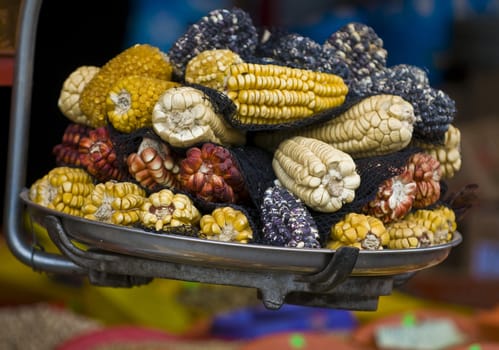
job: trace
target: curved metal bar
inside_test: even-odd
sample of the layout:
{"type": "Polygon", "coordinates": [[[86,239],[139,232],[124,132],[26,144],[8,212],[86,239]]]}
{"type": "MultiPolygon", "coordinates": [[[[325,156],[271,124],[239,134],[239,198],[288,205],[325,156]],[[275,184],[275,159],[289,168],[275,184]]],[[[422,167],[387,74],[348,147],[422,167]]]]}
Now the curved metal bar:
{"type": "Polygon", "coordinates": [[[24,0],[21,7],[17,41],[16,61],[12,95],[12,104],[11,108],[9,138],[4,214],[4,230],[8,246],[14,255],[22,262],[32,267],[36,270],[57,273],[75,273],[82,274],[86,271],[63,256],[44,252],[37,249],[30,243],[22,229],[22,206],[19,195],[25,185],[28,143],[29,137],[29,117],[30,113],[34,59],[36,35],[39,14],[42,2],[41,0],[24,0]]]}
{"type": "Polygon", "coordinates": [[[359,253],[359,249],[357,248],[345,246],[338,248],[324,269],[315,274],[300,276],[297,277],[297,281],[308,282],[315,292],[325,292],[334,289],[339,284],[346,280],[351,274],[356,263],[359,253]]]}

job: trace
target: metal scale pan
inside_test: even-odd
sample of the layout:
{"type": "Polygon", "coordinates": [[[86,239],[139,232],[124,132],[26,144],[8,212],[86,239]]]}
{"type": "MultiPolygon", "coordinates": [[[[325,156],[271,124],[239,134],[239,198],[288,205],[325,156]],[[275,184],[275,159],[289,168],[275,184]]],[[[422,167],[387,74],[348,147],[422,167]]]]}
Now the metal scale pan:
{"type": "Polygon", "coordinates": [[[10,249],[19,260],[38,271],[65,274],[77,274],[87,276],[93,285],[125,287],[149,283],[154,277],[256,288],[265,307],[278,310],[284,303],[319,306],[357,310],[376,310],[380,295],[389,295],[396,286],[404,282],[416,272],[436,265],[445,260],[453,247],[462,241],[461,234],[455,233],[452,241],[446,244],[424,248],[403,250],[361,251],[355,248],[344,247],[337,250],[323,249],[298,249],[247,244],[217,242],[177,235],[164,235],[147,232],[136,228],[120,226],[91,221],[45,208],[30,201],[25,183],[26,175],[27,152],[34,51],[37,21],[41,4],[41,0],[24,0],[22,6],[17,61],[13,93],[9,142],[5,214],[6,238],[10,249]],[[23,220],[25,214],[45,226],[51,239],[60,250],[60,254],[45,252],[34,244],[23,220]]]}

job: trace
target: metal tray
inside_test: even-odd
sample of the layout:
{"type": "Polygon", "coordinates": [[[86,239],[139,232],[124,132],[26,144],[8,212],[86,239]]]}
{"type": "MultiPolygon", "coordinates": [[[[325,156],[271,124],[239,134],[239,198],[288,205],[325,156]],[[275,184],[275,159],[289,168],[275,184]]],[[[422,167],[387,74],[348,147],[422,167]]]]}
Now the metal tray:
{"type": "MultiPolygon", "coordinates": [[[[68,236],[92,247],[111,252],[160,261],[226,268],[248,271],[283,271],[298,274],[316,273],[323,270],[334,254],[335,250],[325,249],[304,249],[277,247],[252,244],[227,243],[171,234],[156,234],[136,228],[102,223],[58,212],[34,203],[28,199],[28,190],[24,189],[20,196],[26,206],[26,210],[38,221],[43,223],[43,218],[48,215],[58,217],[68,236]]],[[[424,248],[398,250],[394,249],[378,251],[360,251],[351,276],[386,276],[413,272],[434,266],[446,259],[452,248],[462,242],[462,237],[457,231],[450,243],[424,248]]]]}

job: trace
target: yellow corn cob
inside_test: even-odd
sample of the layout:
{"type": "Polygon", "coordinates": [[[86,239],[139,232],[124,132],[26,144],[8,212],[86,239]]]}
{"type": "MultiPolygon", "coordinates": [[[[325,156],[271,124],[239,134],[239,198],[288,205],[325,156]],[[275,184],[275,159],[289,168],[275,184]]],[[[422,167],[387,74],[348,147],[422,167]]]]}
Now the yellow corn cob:
{"type": "Polygon", "coordinates": [[[110,89],[120,78],[131,75],[138,75],[151,77],[166,80],[171,80],[172,68],[167,56],[156,47],[146,44],[137,44],[125,50],[107,62],[85,87],[80,96],[80,107],[83,113],[88,117],[90,126],[94,127],[98,127],[106,125],[106,101],[110,89]]]}
{"type": "Polygon", "coordinates": [[[243,63],[243,61],[237,53],[227,49],[215,49],[213,50],[205,50],[191,59],[186,66],[185,77],[185,82],[198,84],[212,88],[221,91],[224,89],[224,82],[229,66],[236,63],[243,63]]]}
{"type": "Polygon", "coordinates": [[[176,227],[186,225],[194,225],[198,223],[201,216],[199,211],[194,205],[189,197],[183,194],[175,194],[171,191],[167,189],[163,189],[158,192],[152,193],[147,199],[142,206],[140,214],[140,221],[144,226],[153,228],[157,231],[165,230],[169,227],[176,227]]]}
{"type": "Polygon", "coordinates": [[[347,154],[319,140],[296,136],[282,142],[274,153],[272,165],[275,173],[282,185],[299,198],[308,206],[318,211],[325,212],[333,212],[339,210],[343,204],[353,201],[356,190],[360,184],[360,177],[356,171],[356,166],[352,158],[347,154]]]}
{"type": "Polygon", "coordinates": [[[425,247],[432,245],[434,240],[434,234],[424,226],[414,221],[405,220],[397,222],[394,222],[385,226],[390,237],[388,247],[392,249],[403,249],[425,247]]]}
{"type": "Polygon", "coordinates": [[[248,243],[253,238],[252,231],[247,218],[244,213],[231,207],[221,207],[214,210],[211,214],[203,215],[200,221],[200,236],[207,239],[228,242],[248,243]]]}
{"type": "Polygon", "coordinates": [[[43,177],[32,184],[29,191],[29,197],[32,201],[45,207],[76,216],[82,216],[81,209],[87,196],[94,190],[93,178],[84,170],[79,168],[63,167],[54,168],[43,177]]]}
{"type": "Polygon", "coordinates": [[[264,65],[248,63],[231,64],[226,81],[225,90],[228,96],[235,104],[237,108],[236,119],[243,124],[275,124],[300,120],[318,112],[339,106],[344,102],[348,89],[342,78],[337,75],[275,65],[264,65]]]}
{"type": "Polygon", "coordinates": [[[176,147],[189,147],[202,142],[211,142],[226,145],[241,145],[245,143],[245,134],[241,131],[234,129],[225,122],[222,116],[216,113],[212,104],[202,91],[188,86],[183,86],[175,88],[169,89],[162,94],[154,107],[152,115],[152,124],[155,131],[163,140],[176,147]]]}
{"type": "Polygon", "coordinates": [[[355,213],[350,213],[345,216],[345,218],[336,223],[331,229],[330,236],[331,239],[326,246],[331,249],[336,249],[342,246],[351,246],[367,250],[381,250],[389,244],[389,236],[381,220],[371,216],[355,213]]]}
{"type": "Polygon", "coordinates": [[[91,123],[85,114],[81,111],[80,104],[80,95],[85,87],[101,69],[99,67],[89,66],[81,66],[71,73],[68,78],[64,81],[58,101],[58,106],[61,112],[69,119],[77,124],[90,125],[91,123]]]}
{"type": "Polygon", "coordinates": [[[442,174],[442,178],[450,179],[460,170],[462,162],[461,153],[461,134],[459,129],[455,126],[449,125],[447,132],[445,133],[444,144],[442,145],[427,144],[419,142],[414,142],[415,146],[421,147],[427,153],[431,155],[439,161],[442,174]]]}
{"type": "Polygon", "coordinates": [[[106,100],[108,121],[118,130],[125,133],[129,133],[143,127],[147,127],[152,126],[152,111],[155,104],[163,92],[171,88],[181,85],[175,82],[143,76],[132,75],[119,79],[115,85],[110,89],[106,100]]]}
{"type": "Polygon", "coordinates": [[[420,209],[408,215],[404,220],[414,222],[424,227],[432,232],[434,236],[433,239],[432,244],[440,244],[448,242],[452,239],[453,235],[457,228],[456,218],[453,210],[445,206],[440,206],[432,210],[420,209]]]}
{"type": "Polygon", "coordinates": [[[297,130],[270,133],[264,132],[256,135],[254,140],[257,145],[267,149],[274,149],[279,142],[291,136],[303,136],[317,139],[327,143],[355,158],[386,154],[401,150],[409,144],[412,137],[413,125],[416,120],[412,105],[398,96],[392,95],[375,95],[364,99],[337,117],[323,123],[297,130]]]}
{"type": "Polygon", "coordinates": [[[87,219],[119,225],[131,225],[137,223],[139,220],[140,209],[146,198],[144,190],[134,183],[128,182],[107,181],[107,182],[97,184],[92,192],[86,199],[82,209],[83,216],[87,219]]]}
{"type": "Polygon", "coordinates": [[[208,86],[224,92],[235,104],[237,108],[235,119],[244,124],[275,124],[303,119],[315,113],[341,105],[345,99],[348,89],[342,78],[333,74],[275,65],[254,64],[243,62],[238,55],[229,50],[207,50],[190,60],[185,80],[208,86]]]}

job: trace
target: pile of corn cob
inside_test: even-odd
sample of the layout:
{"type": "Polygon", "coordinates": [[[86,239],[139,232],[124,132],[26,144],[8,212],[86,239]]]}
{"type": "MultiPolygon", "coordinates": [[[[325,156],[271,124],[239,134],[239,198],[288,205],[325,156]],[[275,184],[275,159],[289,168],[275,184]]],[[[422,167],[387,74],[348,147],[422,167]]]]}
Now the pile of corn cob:
{"type": "Polygon", "coordinates": [[[131,225],[161,233],[189,233],[201,238],[243,243],[266,244],[299,248],[336,248],[347,245],[369,250],[415,248],[449,242],[456,229],[456,217],[452,209],[442,204],[440,183],[453,176],[461,168],[460,131],[452,123],[454,109],[452,100],[442,92],[432,89],[423,73],[415,67],[386,67],[386,50],[373,29],[360,23],[351,23],[336,31],[322,45],[298,34],[266,33],[261,37],[244,10],[214,10],[190,27],[166,53],[149,44],[137,44],[118,54],[101,67],[81,66],[71,73],[62,86],[57,106],[70,122],[60,142],[53,149],[57,166],[30,186],[29,197],[33,202],[68,214],[117,225],[131,225]],[[345,212],[321,236],[313,214],[334,215],[356,200],[357,191],[363,184],[356,165],[359,159],[382,156],[415,147],[419,148],[394,175],[378,185],[369,200],[356,212],[345,212]],[[275,182],[264,188],[255,204],[247,178],[231,148],[257,146],[272,156],[268,170],[274,174],[275,182]],[[121,151],[117,135],[140,141],[130,146],[125,154],[121,151]],[[229,114],[211,95],[233,107],[229,114]],[[394,80],[404,75],[403,88],[398,92],[394,80]],[[248,213],[257,211],[257,219],[248,213]]]}

